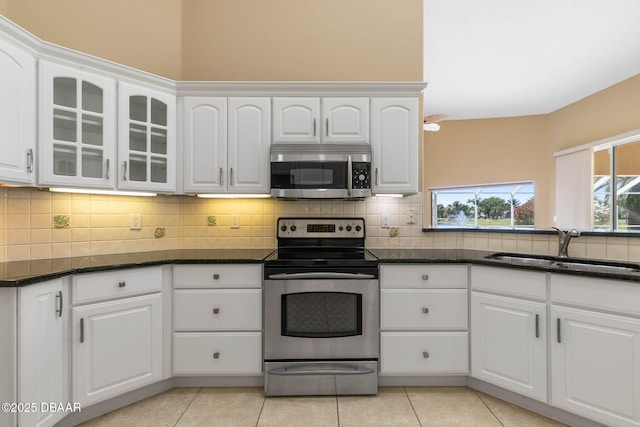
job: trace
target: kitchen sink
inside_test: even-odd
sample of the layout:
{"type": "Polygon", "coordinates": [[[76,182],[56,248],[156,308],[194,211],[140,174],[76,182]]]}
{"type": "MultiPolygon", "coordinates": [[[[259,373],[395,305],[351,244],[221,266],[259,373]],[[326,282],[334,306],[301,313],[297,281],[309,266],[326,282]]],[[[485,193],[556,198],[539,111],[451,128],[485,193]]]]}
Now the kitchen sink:
{"type": "Polygon", "coordinates": [[[608,262],[603,261],[563,258],[522,254],[502,253],[497,253],[484,257],[486,258],[516,265],[524,265],[544,267],[559,269],[580,271],[610,273],[640,273],[640,265],[630,263],[608,262]]]}

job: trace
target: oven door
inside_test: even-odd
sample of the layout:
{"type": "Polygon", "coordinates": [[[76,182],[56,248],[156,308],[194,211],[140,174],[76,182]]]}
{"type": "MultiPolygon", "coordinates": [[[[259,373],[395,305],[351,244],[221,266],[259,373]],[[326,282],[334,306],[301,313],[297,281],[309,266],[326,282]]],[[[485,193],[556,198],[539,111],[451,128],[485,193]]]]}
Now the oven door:
{"type": "MultiPolygon", "coordinates": [[[[301,273],[307,277],[303,279],[269,279],[265,281],[264,311],[265,315],[265,361],[286,360],[296,360],[378,359],[379,308],[379,287],[378,280],[374,278],[362,278],[363,275],[353,275],[354,279],[336,278],[349,276],[349,274],[327,275],[331,278],[313,278],[313,273],[301,273]]],[[[300,274],[290,274],[295,277],[300,274]]]]}

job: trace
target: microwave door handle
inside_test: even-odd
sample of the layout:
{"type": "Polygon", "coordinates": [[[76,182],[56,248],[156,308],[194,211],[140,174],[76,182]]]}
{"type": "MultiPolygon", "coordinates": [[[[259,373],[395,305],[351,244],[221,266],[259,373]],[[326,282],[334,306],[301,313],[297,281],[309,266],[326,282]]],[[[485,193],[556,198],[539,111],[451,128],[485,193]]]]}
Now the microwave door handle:
{"type": "Polygon", "coordinates": [[[353,196],[352,195],[352,184],[353,176],[352,163],[352,159],[351,155],[348,156],[347,165],[347,192],[349,197],[353,196]]]}

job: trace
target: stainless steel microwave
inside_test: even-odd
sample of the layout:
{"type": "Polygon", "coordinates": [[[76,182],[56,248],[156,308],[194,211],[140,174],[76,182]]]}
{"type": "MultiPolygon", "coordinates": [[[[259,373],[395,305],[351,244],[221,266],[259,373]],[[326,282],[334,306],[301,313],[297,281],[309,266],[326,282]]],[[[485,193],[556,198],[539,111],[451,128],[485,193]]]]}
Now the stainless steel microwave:
{"type": "Polygon", "coordinates": [[[369,144],[333,144],[308,143],[304,144],[275,144],[271,145],[270,168],[271,195],[274,197],[304,199],[322,198],[335,199],[362,198],[371,196],[371,148],[369,144]]]}

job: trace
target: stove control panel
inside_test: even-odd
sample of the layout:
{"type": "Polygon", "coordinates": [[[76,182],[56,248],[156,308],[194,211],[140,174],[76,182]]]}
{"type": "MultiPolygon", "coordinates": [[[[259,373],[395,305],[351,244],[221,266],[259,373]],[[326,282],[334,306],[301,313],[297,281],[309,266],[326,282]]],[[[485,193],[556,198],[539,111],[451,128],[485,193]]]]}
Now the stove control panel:
{"type": "Polygon", "coordinates": [[[279,218],[277,222],[277,238],[365,238],[365,224],[363,218],[279,218]]]}

